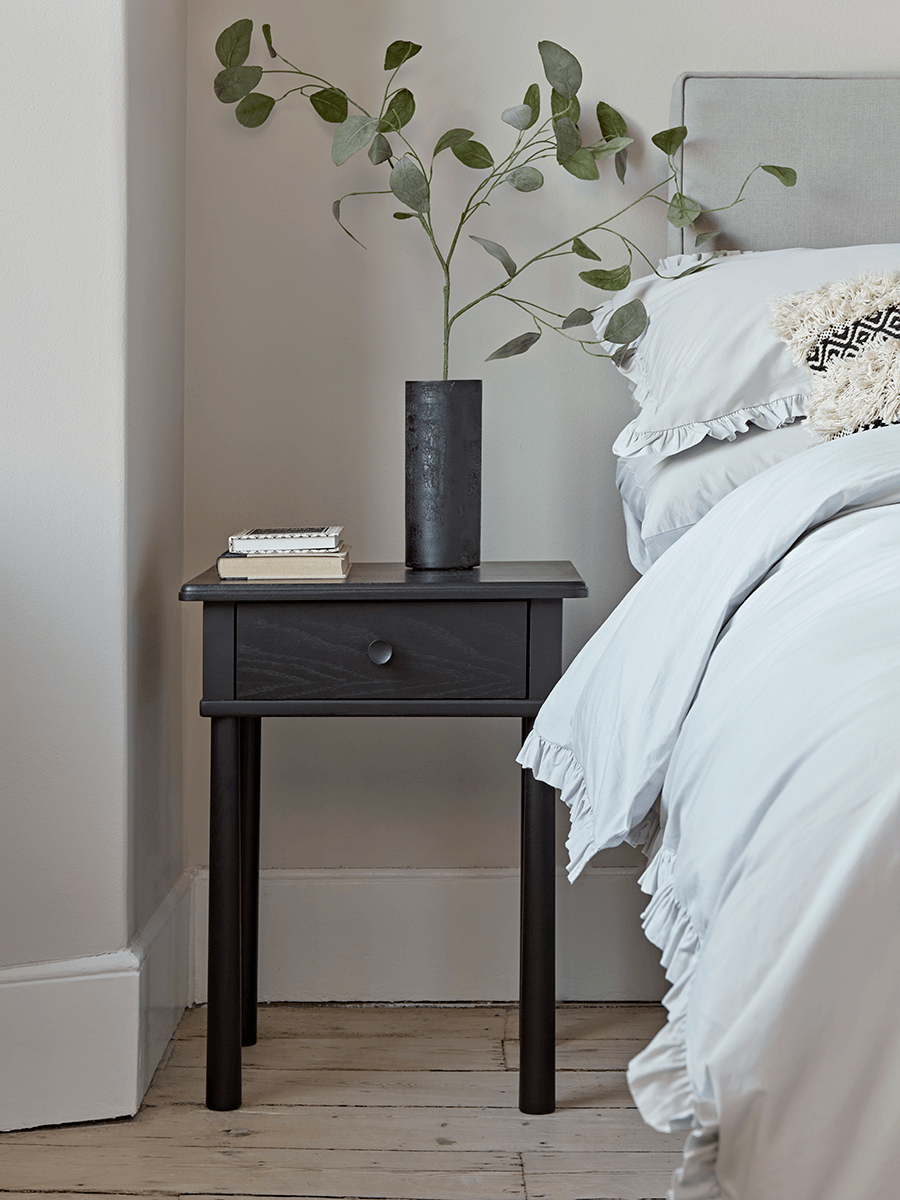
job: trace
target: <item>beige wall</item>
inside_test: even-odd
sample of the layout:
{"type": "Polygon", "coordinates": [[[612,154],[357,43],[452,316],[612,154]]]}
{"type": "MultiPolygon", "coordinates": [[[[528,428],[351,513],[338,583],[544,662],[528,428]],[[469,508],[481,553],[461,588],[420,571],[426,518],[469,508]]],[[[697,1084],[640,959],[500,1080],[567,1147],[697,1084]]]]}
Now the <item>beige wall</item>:
{"type": "Polygon", "coordinates": [[[147,923],[183,869],[180,622],[176,597],[182,554],[184,131],[184,0],[87,0],[70,16],[48,0],[26,5],[3,3],[4,26],[20,78],[9,81],[15,94],[29,97],[6,131],[3,188],[5,286],[0,294],[4,373],[1,483],[5,530],[0,611],[3,629],[0,828],[0,967],[67,960],[118,951],[147,923]],[[90,72],[71,71],[72,61],[93,63],[90,72]]]}
{"type": "MultiPolygon", "coordinates": [[[[251,15],[257,24],[254,61],[266,65],[258,24],[268,20],[286,57],[364,97],[381,87],[383,48],[396,37],[417,40],[424,48],[401,75],[419,102],[409,133],[427,150],[447,127],[466,126],[499,154],[511,138],[498,116],[542,76],[536,42],[547,37],[571,49],[584,64],[587,112],[602,98],[625,113],[639,140],[631,155],[633,181],[624,192],[610,170],[601,185],[581,183],[550,166],[546,190],[525,196],[508,190],[472,223],[469,231],[503,243],[518,260],[610,213],[662,170],[648,137],[667,125],[672,82],[682,70],[894,69],[895,6],[885,2],[863,3],[849,22],[836,4],[763,0],[753,6],[575,0],[552,6],[532,0],[192,0],[189,11],[186,448],[186,574],[209,567],[230,533],[248,524],[342,522],[356,560],[397,560],[403,556],[403,383],[406,378],[431,378],[439,371],[439,279],[417,223],[391,221],[392,197],[345,202],[344,213],[368,251],[352,243],[330,218],[331,201],[345,192],[385,185],[362,154],[338,171],[329,161],[330,132],[300,97],[279,107],[263,130],[244,131],[212,94],[215,37],[232,20],[251,15]]],[[[516,721],[268,721],[265,732],[263,864],[284,867],[510,866],[517,855],[516,721]]],[[[459,327],[450,373],[485,380],[483,555],[487,559],[571,558],[591,586],[591,599],[567,605],[566,654],[570,658],[632,583],[609,446],[632,410],[614,370],[549,335],[524,358],[484,365],[488,352],[529,325],[511,306],[492,301],[459,327]]],[[[199,690],[199,610],[186,614],[189,837],[193,861],[205,861],[206,726],[195,714],[199,690]]],[[[569,259],[534,273],[521,293],[562,311],[599,299],[575,277],[580,265],[569,259]]],[[[459,251],[458,298],[496,283],[500,266],[469,242],[459,251]]],[[[625,228],[652,257],[665,251],[665,226],[657,207],[645,210],[625,228]]],[[[446,154],[438,169],[438,190],[457,199],[474,175],[446,154]]],[[[609,267],[622,261],[617,249],[599,247],[609,267]]]]}

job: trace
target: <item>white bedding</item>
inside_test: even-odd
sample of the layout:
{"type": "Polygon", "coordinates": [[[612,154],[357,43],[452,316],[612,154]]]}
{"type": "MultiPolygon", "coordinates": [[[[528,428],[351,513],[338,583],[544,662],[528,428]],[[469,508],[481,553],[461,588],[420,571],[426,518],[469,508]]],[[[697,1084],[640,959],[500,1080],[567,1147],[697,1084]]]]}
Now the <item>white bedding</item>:
{"type": "Polygon", "coordinates": [[[661,557],[578,656],[542,709],[519,760],[558,788],[571,808],[570,873],[573,880],[596,851],[623,841],[646,842],[656,830],[655,800],[661,791],[665,835],[641,882],[652,898],[644,916],[647,935],[660,947],[670,981],[668,1026],[630,1066],[629,1081],[643,1117],[658,1129],[692,1129],[670,1196],[683,1200],[867,1200],[900,1194],[900,549],[900,426],[835,440],[775,466],[731,493],[661,557]]]}

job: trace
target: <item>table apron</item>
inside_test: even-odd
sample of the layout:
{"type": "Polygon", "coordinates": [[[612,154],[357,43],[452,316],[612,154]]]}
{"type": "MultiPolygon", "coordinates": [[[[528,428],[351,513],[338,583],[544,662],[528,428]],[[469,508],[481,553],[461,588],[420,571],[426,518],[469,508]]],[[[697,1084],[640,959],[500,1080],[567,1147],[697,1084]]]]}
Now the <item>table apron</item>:
{"type": "Polygon", "coordinates": [[[480,717],[489,716],[535,717],[544,699],[498,700],[459,699],[455,700],[336,700],[332,701],[310,700],[268,700],[262,701],[205,699],[200,702],[200,715],[206,717],[234,716],[279,717],[324,716],[460,716],[480,717]]]}

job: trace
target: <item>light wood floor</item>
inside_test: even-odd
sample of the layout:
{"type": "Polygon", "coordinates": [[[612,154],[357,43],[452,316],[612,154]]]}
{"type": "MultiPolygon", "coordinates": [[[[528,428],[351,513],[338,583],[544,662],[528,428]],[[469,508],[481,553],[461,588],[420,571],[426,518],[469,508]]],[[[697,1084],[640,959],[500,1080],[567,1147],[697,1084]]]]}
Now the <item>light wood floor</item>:
{"type": "Polygon", "coordinates": [[[663,1010],[657,1005],[563,1006],[558,1014],[558,1111],[549,1116],[525,1116],[516,1109],[517,1013],[510,1007],[404,1007],[273,1005],[260,1007],[260,1043],[244,1051],[244,1108],[234,1113],[211,1113],[203,1107],[205,1008],[187,1011],[136,1118],[0,1134],[0,1195],[2,1199],[69,1195],[209,1198],[258,1196],[379,1200],[638,1200],[665,1196],[670,1172],[679,1163],[684,1134],[662,1135],[645,1127],[634,1107],[625,1082],[624,1066],[663,1023],[663,1010]]]}

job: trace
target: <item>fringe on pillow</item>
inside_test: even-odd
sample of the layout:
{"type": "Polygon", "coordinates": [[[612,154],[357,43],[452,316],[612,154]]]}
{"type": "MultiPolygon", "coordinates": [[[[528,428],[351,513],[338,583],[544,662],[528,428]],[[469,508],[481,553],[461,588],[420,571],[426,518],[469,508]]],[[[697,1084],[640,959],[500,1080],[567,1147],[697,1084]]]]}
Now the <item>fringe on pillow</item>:
{"type": "MultiPolygon", "coordinates": [[[[900,340],[885,334],[876,334],[855,353],[833,359],[824,371],[810,371],[814,384],[812,394],[806,399],[807,424],[820,440],[829,440],[868,428],[900,421],[900,340]]],[[[830,331],[889,308],[900,307],[900,272],[888,274],[867,273],[857,279],[824,284],[813,290],[777,298],[771,302],[773,327],[790,348],[795,362],[806,366],[819,341],[830,331]]]]}

